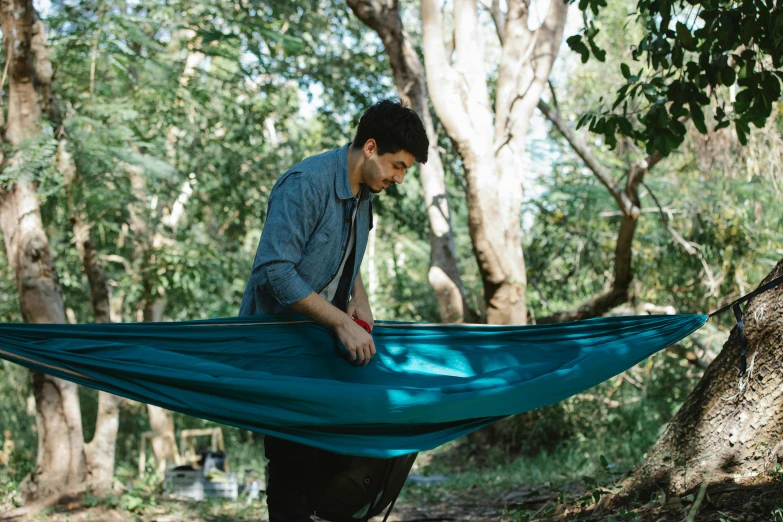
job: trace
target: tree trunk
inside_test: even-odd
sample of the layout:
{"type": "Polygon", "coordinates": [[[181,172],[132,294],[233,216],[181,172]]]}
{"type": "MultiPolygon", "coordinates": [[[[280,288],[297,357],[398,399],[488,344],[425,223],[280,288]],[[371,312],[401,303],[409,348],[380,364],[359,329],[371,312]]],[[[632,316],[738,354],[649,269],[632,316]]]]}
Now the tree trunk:
{"type": "MultiPolygon", "coordinates": [[[[58,143],[58,169],[67,184],[69,192],[69,211],[77,250],[90,285],[92,307],[96,323],[110,323],[110,304],[111,290],[105,270],[101,264],[91,236],[91,227],[84,208],[74,201],[74,192],[78,192],[81,181],[76,174],[76,168],[68,149],[67,141],[63,136],[58,143]]],[[[89,484],[98,489],[107,489],[111,487],[114,474],[116,442],[119,426],[119,406],[123,398],[100,390],[95,432],[92,440],[85,445],[85,455],[89,484]]]]}
{"type": "Polygon", "coordinates": [[[176,463],[174,443],[175,429],[172,411],[148,404],[147,406],[151,430],[159,434],[151,440],[152,449],[156,459],[157,470],[160,474],[165,470],[167,463],[176,463]]]}
{"type": "Polygon", "coordinates": [[[449,204],[446,191],[443,167],[437,145],[437,137],[428,105],[424,70],[403,26],[397,0],[347,0],[348,4],[359,19],[378,34],[390,59],[395,82],[400,99],[418,113],[424,124],[430,143],[427,163],[419,166],[420,175],[429,222],[431,255],[428,278],[438,300],[441,321],[445,323],[456,323],[476,320],[469,308],[457,265],[449,204]]]}
{"type": "MultiPolygon", "coordinates": [[[[148,198],[146,188],[146,180],[140,167],[129,164],[128,169],[130,174],[132,191],[136,201],[130,207],[130,226],[137,240],[137,244],[134,250],[134,258],[141,261],[142,268],[141,280],[143,291],[137,319],[144,322],[161,322],[166,303],[166,297],[159,289],[154,277],[154,270],[148,269],[155,264],[155,238],[153,234],[154,227],[150,227],[145,218],[148,198]]],[[[159,471],[163,471],[167,462],[175,462],[175,452],[173,445],[175,432],[172,412],[156,406],[147,404],[151,431],[158,432],[160,436],[153,438],[151,444],[159,471]]]]}
{"type": "MultiPolygon", "coordinates": [[[[0,221],[9,262],[16,279],[23,319],[32,323],[65,323],[63,297],[47,238],[42,225],[35,181],[19,177],[9,191],[3,192],[0,204],[0,221]]],[[[36,372],[31,372],[32,386],[36,402],[36,420],[39,438],[37,467],[20,485],[26,500],[37,499],[82,485],[86,478],[84,447],[77,385],[36,372]]],[[[34,83],[35,71],[46,69],[48,58],[41,54],[34,70],[30,43],[35,37],[37,47],[45,46],[41,21],[33,22],[33,6],[30,0],[3,1],[0,10],[4,47],[8,64],[8,118],[5,128],[5,139],[17,149],[24,141],[40,132],[41,109],[34,83]]],[[[3,162],[3,168],[16,166],[21,159],[18,151],[3,162]]]]}
{"type": "Polygon", "coordinates": [[[508,0],[505,16],[497,5],[493,12],[503,50],[498,72],[495,101],[491,103],[486,78],[482,39],[479,25],[476,0],[454,0],[454,43],[456,62],[452,65],[444,47],[440,8],[438,0],[422,0],[423,43],[427,81],[435,111],[461,156],[465,170],[470,233],[483,283],[488,322],[492,324],[523,324],[527,322],[525,266],[520,234],[523,160],[530,118],[539,100],[560,45],[567,13],[567,3],[553,1],[540,28],[532,32],[528,27],[528,4],[520,0],[508,0]]]}
{"type": "MultiPolygon", "coordinates": [[[[783,286],[778,286],[750,300],[744,311],[745,334],[748,342],[748,369],[745,377],[738,377],[741,345],[737,327],[733,329],[722,351],[709,366],[700,380],[641,465],[623,486],[626,493],[637,491],[646,496],[660,488],[669,494],[679,495],[699,487],[706,479],[711,483],[725,482],[738,483],[763,480],[763,474],[783,461],[783,322],[783,286]]],[[[782,259],[762,284],[783,274],[782,259]]]]}

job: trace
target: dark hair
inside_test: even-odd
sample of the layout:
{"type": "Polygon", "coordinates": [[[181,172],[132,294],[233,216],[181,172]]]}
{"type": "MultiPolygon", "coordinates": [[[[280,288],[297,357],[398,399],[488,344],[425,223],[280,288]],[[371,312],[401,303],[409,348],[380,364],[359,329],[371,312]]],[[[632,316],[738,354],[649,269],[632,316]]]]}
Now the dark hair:
{"type": "Polygon", "coordinates": [[[419,163],[426,163],[428,156],[429,141],[423,124],[416,112],[400,103],[387,100],[383,100],[369,107],[360,120],[355,138],[351,146],[361,149],[369,139],[374,139],[377,145],[379,154],[394,153],[404,150],[412,154],[419,163]]]}

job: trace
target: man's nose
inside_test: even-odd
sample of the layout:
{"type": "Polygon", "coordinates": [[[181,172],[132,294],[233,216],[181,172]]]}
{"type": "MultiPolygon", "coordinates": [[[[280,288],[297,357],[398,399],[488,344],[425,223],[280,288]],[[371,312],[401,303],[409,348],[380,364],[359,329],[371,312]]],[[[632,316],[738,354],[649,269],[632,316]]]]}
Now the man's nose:
{"type": "Polygon", "coordinates": [[[399,185],[400,184],[403,182],[405,174],[403,173],[401,174],[395,174],[393,177],[394,182],[399,185]]]}

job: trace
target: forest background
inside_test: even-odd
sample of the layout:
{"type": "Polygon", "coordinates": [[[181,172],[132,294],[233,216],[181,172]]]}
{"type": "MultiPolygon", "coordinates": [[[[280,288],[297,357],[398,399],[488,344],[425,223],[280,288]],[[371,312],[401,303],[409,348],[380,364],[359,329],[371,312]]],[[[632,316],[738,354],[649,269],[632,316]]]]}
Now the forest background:
{"type": "MultiPolygon", "coordinates": [[[[362,111],[381,98],[400,98],[421,115],[431,136],[430,160],[375,200],[375,223],[361,272],[376,318],[427,322],[546,323],[616,314],[701,313],[716,309],[783,271],[783,119],[780,114],[780,43],[769,36],[781,22],[779,5],[747,2],[581,2],[314,0],[275,2],[13,1],[2,2],[3,62],[2,230],[6,255],[0,257],[0,318],[6,322],[97,322],[174,321],[236,315],[265,219],[269,191],[278,176],[299,160],[350,141],[362,111]]],[[[656,509],[742,520],[749,513],[783,519],[783,503],[764,488],[779,482],[783,445],[782,311],[778,292],[770,292],[746,310],[755,374],[737,379],[738,338],[731,314],[712,319],[701,331],[612,380],[555,405],[509,419],[421,457],[413,473],[447,475],[449,482],[407,486],[401,511],[430,510],[428,516],[521,520],[593,512],[608,493],[636,491],[637,507],[599,506],[618,520],[656,509]],[[698,495],[702,483],[724,488],[731,477],[753,477],[737,512],[698,495]],[[715,460],[718,473],[692,463],[715,460]]],[[[213,424],[76,386],[3,362],[0,371],[4,452],[0,461],[0,505],[10,508],[71,487],[110,488],[104,495],[81,497],[79,505],[143,518],[160,508],[157,465],[174,451],[165,437],[152,444],[146,478],[137,476],[140,437],[144,431],[176,432],[213,424]]],[[[263,442],[258,435],[223,426],[230,459],[240,466],[263,469],[263,442]]],[[[264,516],[259,504],[224,506],[198,516],[264,516]]],[[[48,516],[64,516],[68,509],[49,506],[48,516]]]]}

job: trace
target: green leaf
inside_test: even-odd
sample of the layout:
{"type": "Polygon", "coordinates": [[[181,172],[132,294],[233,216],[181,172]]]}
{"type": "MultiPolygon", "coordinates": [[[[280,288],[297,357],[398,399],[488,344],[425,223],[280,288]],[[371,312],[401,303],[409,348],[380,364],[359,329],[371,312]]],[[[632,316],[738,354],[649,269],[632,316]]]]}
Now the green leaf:
{"type": "Polygon", "coordinates": [[[682,45],[676,43],[672,50],[672,63],[675,67],[679,69],[683,67],[684,53],[682,45]]]}
{"type": "Polygon", "coordinates": [[[693,35],[685,24],[681,22],[677,22],[676,27],[676,31],[678,39],[684,49],[690,51],[696,51],[696,40],[693,35]]]}
{"type": "Polygon", "coordinates": [[[699,132],[703,134],[707,134],[707,129],[705,123],[705,119],[704,114],[701,108],[698,104],[699,103],[691,102],[689,104],[691,117],[695,125],[699,132]]]}
{"type": "Polygon", "coordinates": [[[617,121],[620,132],[625,135],[629,137],[633,135],[633,127],[631,123],[627,118],[623,117],[618,117],[617,121]]]}
{"type": "Polygon", "coordinates": [[[571,50],[580,54],[582,63],[586,63],[588,61],[590,53],[588,47],[583,43],[581,35],[575,35],[568,38],[566,42],[571,49],[571,50]]]}
{"type": "Polygon", "coordinates": [[[601,467],[605,469],[608,468],[608,462],[604,455],[603,454],[599,457],[600,459],[601,467]]]}
{"type": "Polygon", "coordinates": [[[736,95],[734,104],[733,104],[735,112],[740,113],[740,114],[746,112],[750,106],[755,94],[751,89],[744,89],[736,95]]]}
{"type": "Polygon", "coordinates": [[[578,121],[576,126],[577,130],[587,124],[587,123],[591,117],[591,113],[586,113],[581,115],[578,121]]]}
{"type": "Polygon", "coordinates": [[[776,101],[780,98],[781,94],[781,88],[780,83],[778,79],[774,74],[766,73],[762,82],[762,88],[766,98],[772,101],[776,101]]]}
{"type": "Polygon", "coordinates": [[[625,79],[628,80],[631,76],[630,69],[628,65],[622,62],[621,67],[621,71],[625,79]]]}
{"type": "Polygon", "coordinates": [[[600,48],[594,39],[600,30],[592,24],[591,24],[589,32],[587,36],[588,44],[591,50],[595,56],[600,62],[604,62],[606,57],[606,51],[600,48]]]}
{"type": "Polygon", "coordinates": [[[750,129],[747,123],[741,119],[737,119],[735,122],[735,129],[737,133],[737,136],[740,142],[743,146],[747,144],[747,135],[750,129]]]}
{"type": "Polygon", "coordinates": [[[730,86],[734,84],[736,80],[736,73],[733,67],[728,65],[720,70],[720,75],[721,83],[726,86],[730,86]]]}
{"type": "Polygon", "coordinates": [[[612,106],[612,110],[613,110],[626,98],[628,89],[630,86],[630,84],[626,84],[619,90],[616,98],[612,106]]]}

